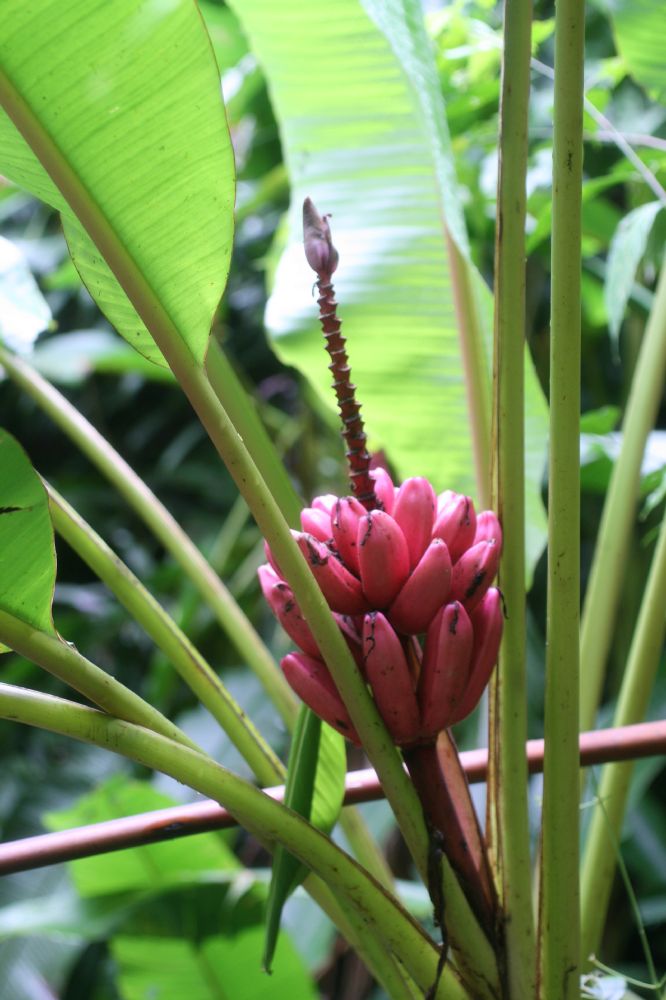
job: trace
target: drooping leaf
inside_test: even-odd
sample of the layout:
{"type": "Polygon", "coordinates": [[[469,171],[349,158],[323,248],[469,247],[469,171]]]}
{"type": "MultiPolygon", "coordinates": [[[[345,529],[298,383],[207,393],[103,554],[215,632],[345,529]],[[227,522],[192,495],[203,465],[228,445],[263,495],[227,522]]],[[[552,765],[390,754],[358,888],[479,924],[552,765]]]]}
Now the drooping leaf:
{"type": "Polygon", "coordinates": [[[657,200],[642,205],[628,213],[620,222],[610,243],[604,289],[604,296],[608,313],[610,334],[616,346],[627,303],[631,293],[639,263],[644,254],[652,226],[658,213],[665,206],[657,200]]]}
{"type": "Polygon", "coordinates": [[[146,379],[173,382],[174,378],[170,370],[149,362],[144,356],[131,349],[125,341],[109,330],[97,329],[85,329],[52,336],[37,344],[30,357],[30,364],[48,380],[61,385],[78,385],[93,373],[117,375],[136,372],[146,379]]]}
{"type": "MultiPolygon", "coordinates": [[[[285,804],[328,834],[338,818],[344,794],[346,759],[343,737],[324,723],[310,710],[302,705],[292,739],[285,793],[285,804]]],[[[278,844],[275,850],[267,906],[263,966],[270,972],[278,938],[282,910],[288,898],[307,873],[307,868],[278,844]]]]}
{"type": "Polygon", "coordinates": [[[263,1000],[267,995],[312,1000],[318,995],[291,942],[285,937],[281,951],[281,961],[270,981],[260,967],[257,958],[261,945],[262,927],[253,927],[233,936],[208,938],[198,943],[183,938],[131,937],[118,936],[111,940],[111,953],[118,964],[120,989],[125,1000],[145,1000],[148,996],[164,1000],[220,1000],[224,997],[246,1000],[263,1000]]]}
{"type": "MultiPolygon", "coordinates": [[[[72,875],[79,894],[85,898],[142,889],[155,890],[186,883],[189,874],[211,870],[237,870],[240,866],[234,855],[213,832],[167,842],[150,844],[95,857],[79,859],[71,863],[72,875]]],[[[80,799],[69,809],[49,813],[43,820],[51,830],[63,830],[171,806],[175,804],[172,799],[156,791],[147,782],[133,781],[120,773],[80,799]]]]}
{"type": "MultiPolygon", "coordinates": [[[[55,635],[51,609],[55,581],[56,563],[53,530],[49,513],[47,495],[40,479],[20,445],[5,431],[0,429],[0,609],[18,618],[39,630],[55,635]]],[[[0,644],[0,652],[6,648],[0,644]]]]}
{"type": "Polygon", "coordinates": [[[65,230],[75,262],[94,298],[118,330],[145,356],[159,363],[161,356],[144,324],[167,323],[174,325],[198,361],[204,358],[213,314],[225,284],[231,246],[234,178],[231,147],[211,45],[195,5],[185,0],[146,3],[141,0],[120,0],[112,5],[90,0],[68,5],[51,0],[25,4],[20,0],[9,0],[3,6],[3,30],[0,42],[0,172],[62,212],[65,230]],[[97,247],[84,230],[94,230],[97,247]]]}
{"type": "MultiPolygon", "coordinates": [[[[327,405],[333,406],[328,373],[312,295],[313,274],[304,262],[300,210],[305,195],[311,196],[320,212],[332,212],[333,239],[342,259],[334,280],[352,366],[372,447],[385,447],[402,476],[426,475],[439,487],[475,492],[464,356],[470,344],[458,328],[447,228],[464,255],[467,245],[439,83],[419,4],[413,0],[392,0],[388,3],[333,0],[325,5],[288,0],[273,8],[255,0],[232,3],[269,80],[292,188],[288,241],[277,267],[265,321],[281,358],[305,372],[327,405]]],[[[528,530],[530,559],[535,560],[543,545],[544,518],[539,494],[545,453],[546,406],[533,372],[528,364],[527,409],[528,530]]],[[[473,270],[472,285],[484,329],[481,382],[489,399],[491,310],[489,293],[473,270]]]]}

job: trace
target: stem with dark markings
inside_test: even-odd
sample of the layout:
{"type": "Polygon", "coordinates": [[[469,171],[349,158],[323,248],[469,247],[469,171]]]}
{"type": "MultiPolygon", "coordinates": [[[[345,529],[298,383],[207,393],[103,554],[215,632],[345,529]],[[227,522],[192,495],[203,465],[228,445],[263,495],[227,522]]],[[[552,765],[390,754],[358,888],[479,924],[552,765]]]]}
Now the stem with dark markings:
{"type": "Polygon", "coordinates": [[[346,454],[353,496],[368,510],[377,509],[378,502],[370,474],[370,457],[366,447],[367,438],[360,412],[361,406],[355,395],[356,385],[350,381],[351,371],[345,345],[346,341],[341,332],[341,322],[337,315],[337,305],[330,275],[321,272],[318,278],[320,320],[331,362],[329,368],[333,377],[333,387],[336,394],[342,425],[342,433],[347,446],[346,454]]]}
{"type": "Polygon", "coordinates": [[[368,511],[380,507],[370,475],[370,457],[366,447],[367,438],[355,393],[356,387],[350,380],[351,371],[345,345],[346,341],[341,332],[341,322],[338,317],[332,277],[338,263],[338,253],[333,245],[327,214],[321,216],[310,199],[306,197],[303,207],[304,248],[307,261],[317,275],[317,284],[320,294],[318,301],[322,328],[331,362],[329,368],[333,376],[333,387],[336,394],[342,425],[342,433],[347,446],[346,456],[353,495],[368,511]]]}

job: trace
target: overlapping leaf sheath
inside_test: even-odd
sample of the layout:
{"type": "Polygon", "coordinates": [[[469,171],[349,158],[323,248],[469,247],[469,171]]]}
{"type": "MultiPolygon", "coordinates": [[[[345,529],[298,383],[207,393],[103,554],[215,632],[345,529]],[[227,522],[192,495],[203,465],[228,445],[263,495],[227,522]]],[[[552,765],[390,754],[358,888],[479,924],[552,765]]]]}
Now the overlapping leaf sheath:
{"type": "MultiPolygon", "coordinates": [[[[489,510],[476,515],[471,498],[448,491],[437,497],[428,480],[414,476],[396,489],[385,469],[370,471],[378,506],[368,511],[356,497],[320,496],[301,515],[302,531],[293,533],[370,688],[379,711],[396,745],[407,747],[433,743],[439,732],[468,715],[476,706],[496,661],[502,629],[501,596],[491,584],[497,570],[501,546],[501,530],[496,515],[489,510]]],[[[313,711],[352,740],[358,739],[308,625],[268,548],[269,563],[258,571],[267,602],[299,650],[289,654],[281,663],[289,683],[313,711]]]]}

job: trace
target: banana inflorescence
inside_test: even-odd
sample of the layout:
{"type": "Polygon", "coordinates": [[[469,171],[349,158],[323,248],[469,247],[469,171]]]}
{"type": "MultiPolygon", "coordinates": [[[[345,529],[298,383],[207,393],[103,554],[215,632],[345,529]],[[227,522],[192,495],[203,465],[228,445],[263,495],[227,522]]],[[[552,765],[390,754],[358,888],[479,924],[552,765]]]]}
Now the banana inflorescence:
{"type": "MultiPolygon", "coordinates": [[[[427,479],[413,476],[396,489],[385,468],[370,471],[378,506],[368,511],[355,497],[320,496],[301,514],[302,531],[292,532],[374,697],[378,709],[395,744],[408,747],[432,742],[440,731],[468,716],[478,703],[496,662],[503,625],[502,601],[498,589],[490,587],[498,567],[502,538],[498,517],[490,510],[476,515],[471,498],[447,490],[438,497],[427,479]]],[[[267,546],[268,563],[258,570],[262,589],[272,610],[299,650],[285,656],[281,667],[292,688],[313,711],[352,741],[359,742],[351,720],[291,590],[267,546]]]]}

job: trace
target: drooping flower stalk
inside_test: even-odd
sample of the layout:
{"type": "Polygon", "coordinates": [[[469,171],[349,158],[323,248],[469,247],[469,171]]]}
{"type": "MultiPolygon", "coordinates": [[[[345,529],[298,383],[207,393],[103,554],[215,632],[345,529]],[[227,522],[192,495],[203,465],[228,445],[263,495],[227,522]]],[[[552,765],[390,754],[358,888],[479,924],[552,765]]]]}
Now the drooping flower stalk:
{"type": "Polygon", "coordinates": [[[305,253],[308,262],[317,275],[317,286],[320,294],[318,300],[321,324],[331,362],[329,368],[333,377],[333,387],[336,394],[347,449],[346,453],[353,496],[369,511],[380,507],[370,475],[370,457],[366,445],[367,437],[355,393],[356,387],[351,381],[351,371],[346,350],[346,340],[341,331],[341,322],[338,317],[332,275],[337,268],[338,254],[332,243],[328,215],[320,216],[310,199],[306,197],[303,207],[303,221],[305,253]]]}

